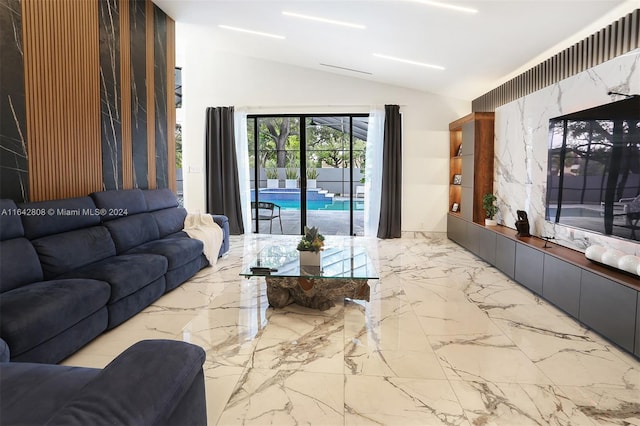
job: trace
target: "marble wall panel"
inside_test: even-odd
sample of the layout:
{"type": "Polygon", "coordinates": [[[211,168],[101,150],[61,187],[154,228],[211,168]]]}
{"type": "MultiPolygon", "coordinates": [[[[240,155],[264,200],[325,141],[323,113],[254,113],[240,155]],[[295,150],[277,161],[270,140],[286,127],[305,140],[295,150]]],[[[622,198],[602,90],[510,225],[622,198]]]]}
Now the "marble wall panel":
{"type": "Polygon", "coordinates": [[[100,58],[101,108],[102,160],[103,168],[103,189],[108,190],[119,189],[123,188],[122,165],[122,127],[121,106],[120,47],[119,0],[104,0],[99,3],[100,58]]]}
{"type": "Polygon", "coordinates": [[[592,243],[619,249],[630,254],[640,254],[640,247],[637,243],[551,223],[545,220],[548,131],[549,119],[555,117],[622,99],[620,96],[608,95],[608,91],[636,94],[640,94],[640,48],[609,61],[496,109],[495,116],[495,159],[494,186],[500,207],[499,218],[502,224],[515,229],[516,209],[522,209],[528,212],[532,235],[554,237],[559,244],[582,251],[592,243]]]}
{"type": "Polygon", "coordinates": [[[24,69],[22,31],[21,4],[20,0],[0,0],[0,74],[3,80],[0,89],[0,198],[10,198],[20,202],[28,201],[29,195],[28,160],[27,145],[24,69]]]}
{"type": "Polygon", "coordinates": [[[146,69],[146,4],[144,0],[131,0],[130,5],[130,26],[131,48],[131,103],[132,125],[132,150],[134,171],[133,176],[133,187],[145,189],[149,187],[148,176],[147,120],[146,69]]]}
{"type": "Polygon", "coordinates": [[[155,125],[156,169],[156,188],[167,188],[169,184],[168,179],[168,167],[167,100],[167,15],[160,9],[154,5],[154,80],[155,106],[155,125]]]}

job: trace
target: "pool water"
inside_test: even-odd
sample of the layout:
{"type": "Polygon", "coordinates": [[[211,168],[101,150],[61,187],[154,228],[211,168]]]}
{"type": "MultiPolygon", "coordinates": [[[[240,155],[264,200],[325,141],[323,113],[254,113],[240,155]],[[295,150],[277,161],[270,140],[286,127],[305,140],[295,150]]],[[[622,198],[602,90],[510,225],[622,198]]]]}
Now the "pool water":
{"type": "MultiPolygon", "coordinates": [[[[259,201],[276,203],[282,210],[300,210],[300,190],[283,188],[271,189],[261,188],[259,191],[259,201]]],[[[349,200],[335,200],[332,194],[328,194],[327,191],[322,191],[318,189],[309,189],[307,192],[307,210],[324,210],[345,211],[349,211],[349,200]]],[[[364,200],[354,200],[354,210],[364,210],[364,200]]],[[[252,189],[251,194],[252,200],[255,200],[254,190],[252,189]]]]}
{"type": "MultiPolygon", "coordinates": [[[[307,200],[307,210],[327,210],[342,211],[349,210],[349,200],[334,200],[330,202],[311,200],[307,200]]],[[[261,201],[267,201],[272,202],[280,206],[284,210],[300,210],[300,204],[299,200],[272,200],[261,198],[261,201]]],[[[364,201],[354,201],[354,210],[364,210],[364,201]]]]}

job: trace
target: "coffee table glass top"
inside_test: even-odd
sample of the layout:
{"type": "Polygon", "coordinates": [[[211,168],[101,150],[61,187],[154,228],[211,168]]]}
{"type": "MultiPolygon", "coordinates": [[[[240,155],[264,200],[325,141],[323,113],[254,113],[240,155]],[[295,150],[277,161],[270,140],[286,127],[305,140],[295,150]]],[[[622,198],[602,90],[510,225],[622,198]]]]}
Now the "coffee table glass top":
{"type": "Polygon", "coordinates": [[[269,272],[268,276],[277,277],[297,277],[351,279],[379,279],[376,271],[364,247],[348,247],[326,248],[321,253],[321,267],[305,266],[301,268],[299,260],[299,253],[294,246],[272,245],[262,249],[251,263],[239,274],[246,277],[263,276],[268,274],[258,272],[252,272],[251,268],[255,266],[276,269],[269,272]]]}

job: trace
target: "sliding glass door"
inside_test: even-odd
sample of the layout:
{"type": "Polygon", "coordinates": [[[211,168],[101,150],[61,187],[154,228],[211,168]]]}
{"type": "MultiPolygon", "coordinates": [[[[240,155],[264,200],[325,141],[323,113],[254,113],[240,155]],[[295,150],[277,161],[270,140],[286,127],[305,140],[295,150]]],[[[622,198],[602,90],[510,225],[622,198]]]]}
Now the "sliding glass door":
{"type": "Polygon", "coordinates": [[[267,233],[302,234],[304,226],[317,226],[324,235],[364,235],[364,163],[366,148],[368,115],[304,115],[248,116],[249,153],[252,171],[251,190],[253,232],[267,233]]]}

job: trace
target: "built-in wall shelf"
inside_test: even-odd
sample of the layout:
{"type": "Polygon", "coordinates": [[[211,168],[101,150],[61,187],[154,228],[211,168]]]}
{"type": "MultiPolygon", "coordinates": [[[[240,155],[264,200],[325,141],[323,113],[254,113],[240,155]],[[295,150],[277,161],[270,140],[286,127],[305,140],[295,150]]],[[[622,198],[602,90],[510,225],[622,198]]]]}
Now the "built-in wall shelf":
{"type": "Polygon", "coordinates": [[[503,226],[486,226],[466,220],[459,215],[449,214],[447,224],[449,238],[504,273],[509,277],[624,349],[640,358],[640,278],[590,261],[581,252],[535,237],[518,237],[516,230],[503,226]]]}
{"type": "Polygon", "coordinates": [[[494,113],[476,112],[461,118],[449,124],[450,138],[449,193],[449,212],[460,214],[463,218],[479,223],[484,223],[484,213],[482,209],[482,196],[489,192],[493,192],[494,136],[494,113]]]}

